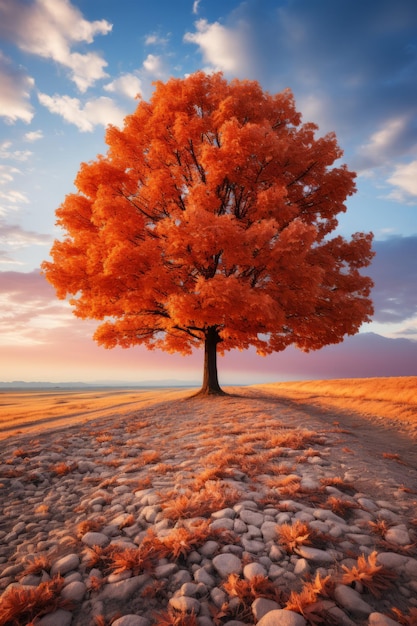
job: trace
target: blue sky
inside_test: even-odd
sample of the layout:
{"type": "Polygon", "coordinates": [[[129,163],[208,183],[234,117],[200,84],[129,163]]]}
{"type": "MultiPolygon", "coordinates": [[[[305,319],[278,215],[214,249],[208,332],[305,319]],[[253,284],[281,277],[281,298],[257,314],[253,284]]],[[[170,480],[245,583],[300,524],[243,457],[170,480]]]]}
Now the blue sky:
{"type": "Polygon", "coordinates": [[[152,2],[118,0],[0,0],[0,339],[1,350],[0,379],[113,379],[115,366],[120,380],[167,378],[174,368],[178,378],[199,380],[200,354],[194,360],[152,355],[141,349],[111,353],[95,347],[90,337],[95,324],[76,321],[66,304],[56,300],[52,290],[37,273],[57,233],[54,212],[72,188],[80,164],[105,151],[104,134],[107,123],[119,125],[136,106],[135,95],[149,99],[153,81],[184,76],[197,70],[222,70],[226,78],[254,78],[270,93],[291,87],[304,120],[319,124],[319,134],[335,131],[349,168],[357,172],[357,193],[348,202],[348,211],[340,220],[339,230],[345,237],[357,231],[374,232],[376,256],[369,273],[374,277],[375,320],[362,328],[363,333],[376,333],[378,358],[364,372],[346,364],[363,362],[370,349],[365,334],[311,356],[291,351],[262,360],[251,353],[226,356],[223,366],[227,381],[276,380],[287,377],[313,378],[337,375],[382,375],[381,358],[391,360],[390,375],[417,373],[417,3],[413,0],[264,0],[240,2],[236,0],[156,0],[152,2]]]}

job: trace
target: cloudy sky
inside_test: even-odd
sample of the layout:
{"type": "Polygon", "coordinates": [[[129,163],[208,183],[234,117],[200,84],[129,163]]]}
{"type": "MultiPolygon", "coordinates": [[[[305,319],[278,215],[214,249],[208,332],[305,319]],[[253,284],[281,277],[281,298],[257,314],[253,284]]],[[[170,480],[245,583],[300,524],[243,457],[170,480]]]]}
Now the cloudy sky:
{"type": "Polygon", "coordinates": [[[58,236],[54,212],[72,187],[79,165],[105,151],[104,134],[107,123],[122,125],[124,116],[134,111],[137,93],[147,100],[152,93],[152,81],[184,76],[197,70],[222,70],[226,78],[257,79],[265,90],[275,93],[290,86],[304,120],[319,124],[319,134],[335,131],[349,168],[357,172],[357,193],[348,202],[348,212],[340,218],[339,231],[346,237],[357,231],[374,232],[376,257],[369,271],[375,281],[373,323],[364,325],[359,335],[308,356],[292,349],[263,359],[252,352],[231,353],[219,362],[221,382],[229,383],[354,376],[417,375],[417,3],[413,0],[219,0],[137,0],[0,0],[0,381],[25,380],[143,381],[172,379],[197,382],[201,379],[202,352],[186,358],[138,349],[106,351],[90,339],[96,324],[75,319],[67,303],[57,300],[53,290],[39,273],[40,263],[47,258],[53,239],[58,236]]]}

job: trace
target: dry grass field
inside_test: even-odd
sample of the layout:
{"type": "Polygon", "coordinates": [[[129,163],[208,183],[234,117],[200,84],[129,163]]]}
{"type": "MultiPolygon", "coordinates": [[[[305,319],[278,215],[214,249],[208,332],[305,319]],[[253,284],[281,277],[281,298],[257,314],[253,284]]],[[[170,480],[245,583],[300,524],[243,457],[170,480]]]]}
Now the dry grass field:
{"type": "Polygon", "coordinates": [[[0,392],[0,439],[22,432],[33,433],[49,428],[61,427],[78,422],[83,423],[90,420],[111,415],[117,416],[164,401],[174,400],[188,394],[184,390],[160,389],[155,390],[98,388],[93,390],[64,390],[60,389],[44,390],[6,390],[0,392]]]}
{"type": "MultiPolygon", "coordinates": [[[[189,397],[195,391],[190,389],[139,389],[97,388],[93,390],[9,390],[0,391],[0,439],[22,432],[27,433],[40,431],[47,428],[63,427],[77,422],[82,423],[110,415],[119,416],[163,402],[180,400],[189,397]]],[[[417,426],[417,377],[393,377],[387,378],[352,379],[309,381],[264,384],[245,387],[230,387],[225,390],[232,394],[251,397],[258,392],[300,405],[312,407],[327,411],[354,413],[359,416],[377,418],[417,426]]]]}
{"type": "Polygon", "coordinates": [[[411,423],[417,425],[417,377],[366,378],[293,382],[258,385],[251,387],[299,404],[310,405],[327,410],[333,410],[358,414],[364,417],[374,417],[403,422],[411,423]]]}

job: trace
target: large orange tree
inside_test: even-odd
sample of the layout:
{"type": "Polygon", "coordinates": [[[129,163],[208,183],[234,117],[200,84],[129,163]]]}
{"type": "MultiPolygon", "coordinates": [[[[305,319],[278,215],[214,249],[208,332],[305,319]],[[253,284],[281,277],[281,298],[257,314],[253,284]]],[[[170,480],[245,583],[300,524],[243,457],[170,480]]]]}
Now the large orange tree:
{"type": "Polygon", "coordinates": [[[100,320],[93,338],[104,347],[143,345],[186,354],[196,347],[205,346],[203,393],[221,393],[217,373],[217,352],[254,346],[260,355],[281,351],[291,344],[307,351],[342,341],[345,335],[354,334],[372,313],[371,280],[359,271],[372,260],[372,234],[355,233],[350,240],[330,235],[337,225],[337,214],[346,210],[345,199],[355,191],[354,174],[343,165],[333,166],[342,154],[333,133],[315,138],[316,125],[302,122],[289,89],[275,95],[264,92],[256,81],[226,81],[220,73],[209,75],[200,71],[186,78],[156,83],[150,102],[140,101],[134,113],[126,117],[123,129],[110,126],[106,132],[107,154],[81,166],[75,182],[78,192],[67,195],[56,214],[66,236],[52,245],[52,261],[45,261],[41,268],[61,299],[71,295],[75,316],[100,320]]]}

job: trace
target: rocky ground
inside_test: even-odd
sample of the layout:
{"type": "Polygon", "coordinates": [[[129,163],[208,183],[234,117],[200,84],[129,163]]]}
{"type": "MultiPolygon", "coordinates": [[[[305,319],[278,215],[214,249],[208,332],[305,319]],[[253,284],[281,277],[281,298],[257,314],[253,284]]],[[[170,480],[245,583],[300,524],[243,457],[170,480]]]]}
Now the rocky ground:
{"type": "Polygon", "coordinates": [[[2,515],[0,519],[0,625],[79,626],[113,624],[117,626],[221,625],[302,626],[308,624],[389,626],[393,624],[417,625],[417,461],[412,431],[351,416],[309,411],[258,393],[237,392],[236,396],[163,402],[133,412],[41,432],[15,435],[3,440],[0,462],[0,494],[2,515]]]}

